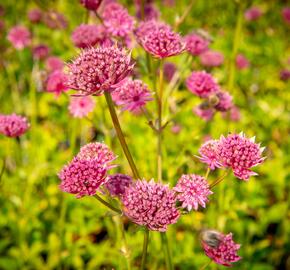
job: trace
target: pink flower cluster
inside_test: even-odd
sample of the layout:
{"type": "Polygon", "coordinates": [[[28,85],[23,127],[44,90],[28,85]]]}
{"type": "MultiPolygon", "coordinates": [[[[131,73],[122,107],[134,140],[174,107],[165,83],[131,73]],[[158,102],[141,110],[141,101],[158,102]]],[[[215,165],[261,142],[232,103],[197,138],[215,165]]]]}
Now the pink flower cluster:
{"type": "Polygon", "coordinates": [[[203,66],[208,67],[216,67],[222,65],[224,61],[224,56],[221,52],[210,50],[208,50],[199,55],[200,61],[203,66]]]}
{"type": "Polygon", "coordinates": [[[20,50],[24,49],[24,48],[29,46],[31,42],[31,34],[27,28],[23,26],[19,25],[17,25],[10,29],[7,39],[10,41],[15,49],[20,50]]]}
{"type": "Polygon", "coordinates": [[[59,58],[55,56],[51,56],[47,58],[45,63],[46,65],[46,69],[50,72],[57,70],[62,70],[64,66],[64,65],[63,61],[59,58]]]}
{"type": "Polygon", "coordinates": [[[131,177],[127,175],[117,173],[117,174],[110,175],[107,177],[107,181],[105,185],[111,196],[120,196],[124,195],[126,188],[130,186],[131,185],[133,181],[131,177]]]}
{"type": "Polygon", "coordinates": [[[72,116],[76,118],[82,118],[86,116],[91,112],[94,110],[95,104],[95,103],[92,97],[90,96],[79,96],[81,97],[76,96],[72,96],[70,99],[69,110],[72,116]]]}
{"type": "Polygon", "coordinates": [[[24,134],[28,129],[30,125],[29,124],[26,117],[24,117],[17,115],[13,113],[14,114],[8,115],[0,115],[0,134],[2,134],[8,137],[18,137],[24,134]]]}
{"type": "Polygon", "coordinates": [[[201,146],[199,150],[199,154],[201,155],[200,160],[204,163],[208,164],[209,167],[212,171],[213,169],[222,167],[222,164],[220,163],[217,151],[218,144],[218,140],[208,140],[201,146]]]}
{"type": "Polygon", "coordinates": [[[65,74],[60,70],[56,70],[54,71],[48,75],[48,77],[46,81],[46,88],[47,92],[51,92],[56,94],[57,96],[61,94],[63,92],[68,90],[67,81],[68,83],[68,76],[65,74]]]}
{"type": "Polygon", "coordinates": [[[99,7],[102,2],[102,0],[80,0],[80,2],[86,9],[96,11],[99,7]]]}
{"type": "Polygon", "coordinates": [[[254,21],[258,19],[262,16],[262,12],[260,8],[258,6],[254,6],[246,10],[245,14],[244,15],[245,19],[248,21],[254,21]]]}
{"type": "Polygon", "coordinates": [[[248,59],[242,54],[238,54],[236,57],[236,64],[237,68],[241,70],[243,69],[247,69],[250,65],[250,63],[248,59]]]}
{"type": "Polygon", "coordinates": [[[41,60],[45,59],[49,54],[50,53],[50,49],[47,45],[43,44],[40,44],[38,45],[34,47],[33,46],[33,51],[32,51],[34,59],[41,60]]]}
{"type": "Polygon", "coordinates": [[[99,47],[97,48],[92,48],[84,50],[73,62],[69,64],[69,80],[68,84],[72,89],[79,90],[81,94],[90,95],[92,94],[97,95],[101,95],[105,91],[110,91],[114,88],[132,71],[134,64],[132,64],[130,55],[124,50],[114,47],[99,47]]]}
{"type": "Polygon", "coordinates": [[[155,183],[153,179],[149,182],[142,180],[137,180],[125,190],[124,197],[123,195],[122,199],[124,210],[125,215],[129,217],[133,222],[142,226],[146,226],[151,230],[159,231],[163,232],[167,230],[167,226],[171,224],[176,223],[180,215],[175,205],[176,200],[174,191],[167,186],[159,183],[155,183]]]}
{"type": "Polygon", "coordinates": [[[31,21],[29,22],[35,23],[39,23],[42,19],[42,11],[40,9],[36,8],[29,10],[28,15],[28,19],[31,21]]]}
{"type": "Polygon", "coordinates": [[[177,184],[173,189],[177,194],[177,195],[176,199],[182,203],[181,208],[185,208],[189,211],[193,210],[191,209],[197,210],[199,205],[205,208],[206,204],[208,201],[208,196],[214,193],[209,190],[209,185],[205,178],[201,176],[193,174],[189,174],[191,175],[182,175],[180,179],[178,180],[177,184]]]}
{"type": "Polygon", "coordinates": [[[191,54],[195,56],[197,56],[203,53],[208,50],[209,42],[208,40],[204,38],[200,35],[195,33],[191,33],[193,34],[190,34],[185,37],[186,47],[187,51],[191,54]]]}
{"type": "Polygon", "coordinates": [[[232,233],[225,235],[216,231],[212,230],[204,230],[201,234],[202,245],[206,255],[218,264],[226,266],[231,266],[232,263],[237,261],[241,259],[241,258],[237,253],[241,245],[235,243],[232,238],[232,233]]]}
{"type": "Polygon", "coordinates": [[[63,167],[59,174],[59,178],[61,179],[60,189],[65,192],[75,194],[77,198],[80,198],[87,195],[89,196],[93,196],[101,185],[103,185],[106,181],[106,174],[108,170],[112,167],[111,163],[116,157],[112,151],[105,145],[101,143],[91,143],[82,147],[78,155],[67,165],[63,167]]]}
{"type": "Polygon", "coordinates": [[[152,100],[152,96],[148,88],[148,86],[141,81],[139,80],[126,79],[122,84],[113,91],[112,96],[112,97],[114,101],[117,105],[122,106],[123,110],[128,110],[134,112],[139,112],[142,107],[146,105],[147,102],[152,100]]]}

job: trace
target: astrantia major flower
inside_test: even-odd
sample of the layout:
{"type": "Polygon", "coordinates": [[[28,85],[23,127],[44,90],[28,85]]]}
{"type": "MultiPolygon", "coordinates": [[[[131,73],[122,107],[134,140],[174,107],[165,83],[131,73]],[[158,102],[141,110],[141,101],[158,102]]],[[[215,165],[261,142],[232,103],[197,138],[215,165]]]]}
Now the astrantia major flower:
{"type": "Polygon", "coordinates": [[[86,116],[91,112],[92,112],[95,106],[95,103],[92,97],[90,96],[72,96],[70,99],[69,110],[72,116],[78,118],[82,118],[86,116]]]}
{"type": "Polygon", "coordinates": [[[215,109],[219,111],[228,111],[233,105],[232,99],[233,99],[231,95],[227,92],[223,91],[218,91],[220,92],[216,93],[216,97],[218,98],[218,102],[215,106],[215,109]]]}
{"type": "Polygon", "coordinates": [[[40,44],[38,45],[34,47],[33,46],[33,51],[32,51],[34,59],[41,60],[45,59],[49,54],[50,53],[50,49],[47,45],[43,44],[40,44]]]}
{"type": "Polygon", "coordinates": [[[245,11],[244,16],[247,21],[253,21],[259,19],[262,15],[262,9],[261,11],[260,7],[256,6],[253,6],[251,7],[245,11]]]}
{"type": "Polygon", "coordinates": [[[56,70],[49,74],[46,83],[46,89],[48,92],[52,92],[58,95],[67,90],[68,90],[67,82],[69,77],[60,70],[56,70]]]}
{"type": "Polygon", "coordinates": [[[95,95],[101,95],[105,91],[110,91],[128,75],[132,70],[134,65],[131,62],[131,57],[126,51],[116,47],[100,47],[96,48],[85,49],[73,62],[68,65],[69,69],[69,86],[73,89],[80,91],[81,94],[88,95],[94,94],[95,95]]]}
{"type": "Polygon", "coordinates": [[[210,74],[204,71],[195,71],[197,72],[192,72],[192,74],[187,78],[186,83],[187,88],[193,93],[200,97],[205,98],[209,97],[210,95],[215,93],[219,91],[219,86],[214,79],[210,74]]]}
{"type": "Polygon", "coordinates": [[[46,68],[49,72],[51,72],[57,70],[62,70],[64,65],[63,61],[59,58],[55,56],[51,56],[47,58],[45,62],[46,68]]]}
{"type": "Polygon", "coordinates": [[[240,179],[247,181],[251,175],[257,175],[256,173],[250,170],[250,168],[262,163],[265,158],[261,156],[264,149],[264,147],[260,148],[260,144],[255,143],[255,137],[250,139],[246,138],[244,134],[240,133],[241,134],[231,134],[226,137],[221,137],[218,144],[217,148],[217,152],[219,156],[220,162],[226,167],[231,167],[233,171],[235,176],[240,179]]]}
{"type": "Polygon", "coordinates": [[[128,110],[134,112],[139,111],[141,107],[145,106],[147,102],[152,100],[152,96],[146,84],[139,80],[126,79],[112,94],[112,97],[115,103],[120,106],[125,110],[128,110]]]}
{"type": "Polygon", "coordinates": [[[93,10],[96,11],[99,7],[102,2],[102,0],[80,0],[80,2],[85,8],[89,10],[93,10]]]}
{"type": "Polygon", "coordinates": [[[159,231],[163,232],[167,230],[168,225],[176,223],[180,215],[179,212],[175,206],[175,192],[166,185],[159,183],[155,183],[153,179],[149,182],[143,180],[137,180],[125,190],[124,196],[122,196],[122,200],[124,208],[124,214],[135,223],[146,227],[151,230],[159,231]]]}
{"type": "Polygon", "coordinates": [[[209,190],[209,185],[205,178],[201,176],[193,174],[188,174],[190,175],[182,175],[173,189],[173,190],[178,193],[176,197],[177,201],[181,202],[181,208],[185,208],[189,211],[193,210],[191,209],[198,210],[199,205],[205,208],[206,204],[208,201],[208,196],[214,193],[209,190]]]}
{"type": "Polygon", "coordinates": [[[0,134],[2,134],[8,137],[18,137],[24,134],[28,129],[30,125],[29,124],[26,117],[20,116],[13,113],[14,114],[8,115],[0,115],[0,134]]]}
{"type": "Polygon", "coordinates": [[[107,177],[107,181],[105,185],[111,196],[121,196],[125,193],[125,189],[130,185],[132,184],[132,179],[130,176],[118,173],[116,174],[110,175],[107,177]]]}
{"type": "Polygon", "coordinates": [[[31,34],[27,28],[25,26],[17,25],[10,29],[7,38],[12,44],[14,48],[18,50],[22,50],[24,48],[29,46],[31,42],[31,34]]]}
{"type": "Polygon", "coordinates": [[[218,264],[230,267],[232,263],[237,261],[241,259],[241,258],[237,253],[241,245],[235,243],[232,238],[232,233],[225,235],[214,230],[205,230],[201,232],[201,238],[202,246],[206,255],[218,264]]]}
{"type": "Polygon", "coordinates": [[[194,33],[187,35],[185,38],[186,46],[186,50],[191,54],[195,56],[199,55],[204,52],[208,50],[209,42],[208,40],[197,34],[195,33],[194,33]]]}
{"type": "Polygon", "coordinates": [[[244,69],[248,68],[250,65],[250,63],[248,59],[242,54],[239,54],[236,56],[236,60],[235,58],[237,68],[241,70],[244,69]]]}
{"type": "Polygon", "coordinates": [[[202,103],[201,105],[199,105],[193,108],[193,110],[192,110],[194,114],[195,114],[199,117],[206,121],[210,121],[213,118],[215,111],[211,108],[204,107],[202,103]]]}
{"type": "Polygon", "coordinates": [[[201,64],[204,66],[209,67],[214,67],[222,65],[224,61],[224,57],[222,53],[217,51],[216,51],[209,50],[204,52],[199,56],[201,64]]]}
{"type": "Polygon", "coordinates": [[[217,140],[208,140],[200,147],[199,152],[200,156],[199,159],[204,163],[208,164],[209,167],[212,171],[213,169],[222,167],[222,165],[219,159],[218,153],[217,152],[217,148],[219,141],[217,140]]]}

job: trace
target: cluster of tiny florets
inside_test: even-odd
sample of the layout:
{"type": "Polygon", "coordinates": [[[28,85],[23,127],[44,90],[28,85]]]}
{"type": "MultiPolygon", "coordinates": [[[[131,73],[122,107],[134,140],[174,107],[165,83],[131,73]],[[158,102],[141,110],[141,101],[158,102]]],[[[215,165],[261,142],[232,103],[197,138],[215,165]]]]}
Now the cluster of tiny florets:
{"type": "Polygon", "coordinates": [[[0,115],[0,134],[2,134],[8,137],[18,137],[24,134],[28,129],[30,125],[29,124],[26,117],[20,116],[13,113],[14,114],[8,115],[0,115]]]}
{"type": "Polygon", "coordinates": [[[233,101],[232,103],[233,98],[232,97],[229,93],[224,91],[219,91],[221,92],[216,93],[216,97],[218,98],[218,102],[215,106],[215,109],[219,111],[228,111],[233,105],[233,101]]]}
{"type": "Polygon", "coordinates": [[[137,80],[127,79],[119,86],[121,87],[116,88],[112,94],[112,97],[114,101],[117,105],[122,106],[123,110],[128,110],[134,112],[138,112],[142,107],[146,105],[147,102],[152,100],[152,96],[149,90],[147,85],[142,82],[141,80],[137,80]]]}
{"type": "Polygon", "coordinates": [[[46,83],[46,89],[48,92],[52,92],[58,95],[67,90],[68,90],[68,86],[67,84],[68,80],[68,76],[60,70],[56,70],[51,73],[48,76],[46,83]]]}
{"type": "Polygon", "coordinates": [[[51,56],[47,58],[45,62],[46,68],[48,72],[51,72],[57,70],[62,70],[64,66],[64,65],[63,61],[59,58],[55,56],[51,56]]]}
{"type": "Polygon", "coordinates": [[[212,171],[213,169],[222,167],[222,165],[220,162],[217,150],[218,145],[219,141],[217,140],[208,140],[200,147],[199,151],[200,157],[199,157],[202,162],[208,164],[209,167],[212,171]]]}
{"type": "Polygon", "coordinates": [[[30,45],[31,41],[31,34],[27,28],[25,26],[17,25],[10,29],[7,39],[11,42],[14,48],[18,50],[21,50],[26,47],[30,45]]]}
{"type": "Polygon", "coordinates": [[[102,2],[102,0],[80,0],[80,2],[85,8],[89,10],[93,10],[96,11],[99,7],[102,2]]]}
{"type": "Polygon", "coordinates": [[[133,181],[131,177],[130,176],[118,173],[117,174],[109,175],[107,178],[107,180],[105,186],[109,192],[111,196],[121,196],[125,193],[125,189],[130,185],[131,185],[133,181]]]}
{"type": "Polygon", "coordinates": [[[193,210],[191,209],[197,210],[199,205],[205,208],[206,204],[208,201],[208,196],[213,193],[209,190],[209,185],[205,178],[201,176],[193,174],[189,174],[191,175],[183,175],[181,176],[173,190],[178,193],[177,194],[177,198],[176,196],[177,201],[181,202],[181,208],[185,208],[189,211],[193,210]]]}
{"type": "Polygon", "coordinates": [[[152,180],[148,182],[144,180],[137,180],[125,190],[124,197],[123,195],[122,199],[124,210],[125,215],[129,217],[133,222],[142,226],[147,226],[150,230],[161,231],[163,232],[167,230],[167,226],[171,224],[176,223],[180,215],[179,212],[175,206],[175,192],[166,185],[160,183],[156,183],[152,180]]]}
{"type": "Polygon", "coordinates": [[[132,71],[134,65],[132,64],[130,55],[124,50],[114,47],[99,47],[97,48],[92,48],[84,50],[69,66],[69,81],[68,85],[73,89],[78,90],[83,94],[88,95],[90,94],[99,95],[103,93],[103,91],[110,91],[132,71]]]}
{"type": "Polygon", "coordinates": [[[78,118],[82,118],[86,116],[91,112],[92,112],[95,106],[95,103],[92,97],[90,96],[72,96],[70,99],[69,110],[72,116],[78,118]]]}
{"type": "Polygon", "coordinates": [[[206,67],[216,67],[222,65],[224,61],[224,57],[222,53],[217,51],[209,50],[208,50],[204,52],[199,56],[201,64],[206,67]]]}
{"type": "Polygon", "coordinates": [[[186,46],[186,50],[191,54],[195,56],[199,55],[204,52],[208,50],[209,42],[208,40],[197,34],[193,33],[188,35],[185,37],[186,46]]]}
{"type": "Polygon", "coordinates": [[[50,49],[47,45],[43,44],[40,44],[38,45],[34,47],[33,46],[33,51],[32,51],[34,59],[41,60],[45,59],[49,54],[50,53],[50,49]]]}

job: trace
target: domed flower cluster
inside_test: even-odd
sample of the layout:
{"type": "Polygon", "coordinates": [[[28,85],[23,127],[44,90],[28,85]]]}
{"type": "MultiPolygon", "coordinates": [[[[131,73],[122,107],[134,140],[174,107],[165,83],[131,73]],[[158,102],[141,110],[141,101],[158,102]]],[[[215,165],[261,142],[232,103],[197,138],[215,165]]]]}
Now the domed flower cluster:
{"type": "Polygon", "coordinates": [[[132,184],[132,179],[130,176],[122,174],[117,173],[117,174],[110,175],[107,177],[107,181],[105,185],[111,196],[121,196],[125,193],[125,189],[130,185],[132,184]]]}
{"type": "Polygon", "coordinates": [[[24,117],[17,115],[13,113],[14,114],[8,115],[0,115],[0,134],[2,134],[8,137],[18,137],[24,134],[28,129],[30,125],[29,124],[26,117],[24,117]]]}
{"type": "Polygon", "coordinates": [[[282,9],[282,16],[285,22],[289,24],[290,24],[290,7],[286,7],[282,9]]]}
{"type": "Polygon", "coordinates": [[[202,119],[208,122],[209,121],[214,117],[214,115],[215,111],[211,108],[210,108],[206,105],[205,107],[204,104],[200,104],[192,109],[193,113],[202,119]]]}
{"type": "Polygon", "coordinates": [[[164,63],[163,67],[164,77],[168,83],[169,82],[170,82],[175,74],[177,70],[176,66],[175,64],[170,62],[165,62],[167,63],[164,63]]]}
{"type": "Polygon", "coordinates": [[[125,8],[121,5],[117,3],[110,3],[105,6],[105,7],[102,13],[102,17],[104,22],[104,26],[106,27],[107,32],[114,36],[125,38],[130,32],[132,32],[134,28],[134,17],[130,16],[126,8],[125,8]]]}
{"type": "Polygon", "coordinates": [[[206,98],[215,93],[219,91],[219,86],[216,82],[214,78],[208,73],[204,71],[195,71],[197,72],[192,72],[192,74],[187,78],[186,83],[188,89],[193,93],[200,97],[205,98],[206,98]]]}
{"type": "Polygon", "coordinates": [[[232,238],[232,233],[225,235],[216,231],[212,230],[206,230],[201,233],[202,246],[204,250],[206,255],[218,264],[226,266],[232,266],[231,264],[241,259],[236,252],[240,249],[240,245],[235,243],[232,238]]]}
{"type": "Polygon", "coordinates": [[[82,118],[86,116],[91,112],[92,112],[95,106],[95,103],[92,97],[90,96],[79,96],[81,97],[76,96],[72,96],[70,99],[69,110],[72,116],[78,118],[82,118]]]}
{"type": "Polygon", "coordinates": [[[260,7],[256,6],[253,6],[251,7],[245,11],[244,16],[247,21],[254,21],[258,19],[262,16],[262,9],[261,11],[260,7]]]}
{"type": "Polygon", "coordinates": [[[80,2],[85,8],[89,10],[93,10],[96,11],[99,7],[102,2],[102,0],[80,0],[80,2]]]}
{"type": "Polygon", "coordinates": [[[197,210],[199,205],[205,208],[206,204],[208,201],[208,196],[214,193],[209,190],[209,185],[205,178],[201,176],[193,174],[189,174],[191,175],[183,175],[181,176],[173,190],[178,193],[176,199],[182,203],[181,208],[185,208],[189,211],[193,210],[191,209],[197,210]]]}
{"type": "Polygon", "coordinates": [[[29,46],[31,42],[31,34],[27,28],[23,26],[19,25],[17,25],[10,29],[7,38],[12,44],[15,49],[20,50],[24,49],[24,48],[29,46]]]}
{"type": "Polygon", "coordinates": [[[46,90],[49,92],[55,93],[57,96],[61,94],[63,92],[67,90],[68,90],[67,81],[68,83],[68,76],[65,74],[60,70],[56,70],[51,73],[48,76],[46,83],[46,90]]]}
{"type": "Polygon", "coordinates": [[[104,41],[105,35],[105,30],[103,26],[91,25],[86,24],[82,24],[76,28],[73,32],[71,37],[73,42],[76,47],[81,48],[86,48],[95,46],[98,43],[104,41]]]}
{"type": "Polygon", "coordinates": [[[113,166],[110,164],[116,157],[112,151],[105,145],[101,143],[91,143],[82,147],[78,155],[67,165],[63,167],[59,174],[61,181],[60,187],[62,191],[73,194],[75,194],[78,199],[86,195],[90,196],[94,195],[100,186],[106,182],[106,174],[109,169],[113,166]]]}
{"type": "Polygon", "coordinates": [[[217,51],[209,50],[208,50],[204,52],[199,56],[201,64],[206,67],[216,67],[222,65],[224,61],[224,57],[222,53],[217,51]]]}
{"type": "Polygon", "coordinates": [[[51,56],[47,58],[45,63],[47,71],[51,72],[57,70],[62,70],[64,66],[64,65],[63,61],[59,58],[55,56],[51,56]]]}
{"type": "Polygon", "coordinates": [[[41,60],[45,59],[49,54],[50,53],[50,49],[47,45],[43,44],[40,44],[34,47],[32,52],[33,54],[34,59],[41,60]]]}
{"type": "Polygon", "coordinates": [[[158,22],[154,20],[148,20],[150,21],[141,22],[139,25],[136,29],[134,33],[138,42],[141,44],[142,44],[142,42],[151,31],[154,31],[160,29],[164,29],[164,31],[170,31],[170,26],[164,23],[158,22]]]}
{"type": "Polygon", "coordinates": [[[225,111],[227,111],[231,109],[233,105],[232,99],[233,99],[231,95],[227,92],[223,91],[218,91],[220,92],[216,93],[216,97],[218,98],[218,102],[217,103],[214,107],[216,110],[224,112],[225,111]]]}
{"type": "Polygon", "coordinates": [[[208,40],[199,35],[195,33],[194,33],[187,35],[185,38],[186,46],[186,50],[191,54],[195,56],[197,56],[204,52],[208,50],[209,42],[208,40]]]}
{"type": "Polygon", "coordinates": [[[39,23],[42,19],[42,11],[40,9],[36,8],[29,10],[28,14],[28,18],[30,22],[35,23],[39,23]]]}
{"type": "Polygon", "coordinates": [[[199,157],[202,162],[208,164],[209,167],[212,171],[213,169],[222,167],[222,164],[220,163],[217,151],[218,143],[219,143],[218,140],[208,140],[201,146],[199,150],[199,155],[200,153],[201,157],[199,157]]]}
{"type": "Polygon", "coordinates": [[[238,54],[236,57],[236,64],[237,68],[241,70],[243,69],[247,69],[250,65],[250,63],[248,59],[242,54],[238,54]]]}
{"type": "Polygon", "coordinates": [[[68,84],[72,89],[79,90],[81,94],[88,95],[101,95],[105,91],[110,91],[128,75],[132,71],[134,64],[132,64],[130,55],[124,50],[114,47],[99,47],[97,48],[92,48],[84,50],[73,62],[69,64],[69,80],[68,84]]]}
{"type": "Polygon", "coordinates": [[[176,223],[180,215],[179,212],[175,206],[175,195],[174,191],[170,189],[167,185],[156,183],[152,180],[148,182],[144,180],[137,180],[125,190],[124,196],[122,198],[124,208],[124,212],[126,216],[131,219],[135,223],[147,227],[151,230],[164,232],[167,230],[167,226],[171,224],[176,223]]]}
{"type": "Polygon", "coordinates": [[[112,97],[114,101],[117,105],[122,106],[123,110],[128,110],[133,112],[137,112],[140,111],[140,108],[146,105],[147,102],[152,100],[152,97],[150,92],[146,84],[139,80],[126,79],[112,94],[112,97]]]}
{"type": "Polygon", "coordinates": [[[158,23],[151,21],[146,24],[145,22],[137,32],[137,36],[139,39],[140,43],[145,50],[149,53],[158,58],[164,58],[176,55],[181,53],[185,48],[185,44],[182,40],[179,34],[176,33],[171,30],[170,26],[160,23],[158,23]]]}

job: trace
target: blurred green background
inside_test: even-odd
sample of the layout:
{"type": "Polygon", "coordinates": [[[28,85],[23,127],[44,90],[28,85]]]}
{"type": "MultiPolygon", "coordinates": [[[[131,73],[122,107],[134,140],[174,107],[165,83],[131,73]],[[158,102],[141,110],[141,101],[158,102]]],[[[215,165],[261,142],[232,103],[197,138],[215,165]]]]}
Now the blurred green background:
{"type": "MultiPolygon", "coordinates": [[[[164,146],[166,150],[163,169],[165,179],[173,186],[182,173],[204,174],[205,166],[194,157],[206,134],[218,139],[221,134],[244,131],[248,137],[255,136],[266,148],[266,162],[255,169],[259,174],[247,183],[230,176],[216,188],[206,209],[183,216],[176,225],[170,225],[168,235],[176,269],[186,270],[199,269],[208,261],[201,248],[197,232],[204,227],[215,228],[225,233],[233,232],[235,241],[242,244],[239,254],[244,259],[234,264],[233,269],[273,270],[290,269],[289,156],[289,82],[280,80],[279,75],[281,69],[289,68],[290,49],[289,36],[290,25],[283,21],[280,10],[287,5],[287,1],[233,1],[221,0],[211,1],[195,0],[191,11],[178,30],[183,35],[200,28],[208,32],[213,38],[212,48],[222,52],[226,58],[223,66],[210,70],[221,85],[233,95],[235,104],[240,108],[241,118],[239,122],[232,122],[224,119],[218,113],[212,122],[204,122],[192,113],[192,108],[200,102],[198,98],[192,95],[183,84],[168,100],[169,108],[165,113],[167,119],[173,119],[165,131],[164,146]],[[259,20],[252,22],[241,20],[241,29],[237,31],[237,20],[251,5],[258,5],[264,13],[259,20]],[[233,46],[252,63],[249,69],[241,71],[233,69],[233,46]],[[170,131],[174,122],[181,126],[181,131],[177,135],[170,131]],[[232,89],[227,89],[230,71],[235,73],[232,89]]],[[[73,119],[68,112],[68,95],[62,95],[58,98],[37,88],[44,63],[37,63],[38,73],[32,72],[36,65],[31,56],[31,50],[15,51],[6,39],[8,29],[17,24],[27,25],[33,33],[33,44],[44,43],[50,47],[51,53],[67,61],[78,53],[70,39],[71,31],[84,20],[86,13],[77,0],[42,1],[0,0],[5,12],[1,19],[6,25],[1,32],[0,69],[0,113],[10,113],[14,112],[28,116],[31,123],[30,131],[18,140],[0,136],[0,153],[1,163],[6,158],[6,168],[1,178],[0,187],[0,269],[7,270],[22,269],[126,269],[120,226],[124,223],[127,240],[134,269],[138,269],[141,257],[143,234],[137,227],[124,218],[113,217],[95,198],[76,199],[72,195],[62,193],[58,187],[59,181],[57,174],[60,169],[83,144],[93,141],[105,141],[119,156],[117,162],[120,166],[113,170],[125,173],[131,173],[112,128],[104,97],[95,97],[97,109],[86,119],[73,119]],[[34,25],[27,20],[27,11],[39,5],[44,9],[54,9],[64,14],[68,21],[68,28],[61,30],[52,30],[42,24],[34,25]],[[71,141],[76,137],[76,147],[72,150],[71,141]]],[[[156,176],[155,162],[155,139],[153,131],[147,126],[145,118],[120,111],[120,119],[131,150],[141,174],[146,180],[156,176]]],[[[166,269],[160,242],[160,234],[153,232],[150,236],[148,269],[166,269]]],[[[190,1],[182,0],[170,8],[160,1],[155,2],[160,8],[162,20],[173,24],[177,16],[181,16],[190,1]]],[[[168,59],[184,71],[183,78],[187,77],[192,70],[201,68],[195,60],[191,69],[184,69],[184,55],[168,59]]],[[[132,1],[119,1],[127,6],[131,15],[136,14],[132,1]]],[[[133,57],[139,57],[141,71],[144,54],[138,55],[140,49],[133,49],[133,57]]],[[[224,267],[212,264],[206,269],[220,269],[224,267]]],[[[152,86],[146,73],[142,79],[152,86]]],[[[218,175],[217,171],[210,174],[211,181],[218,175]]],[[[149,109],[155,110],[153,101],[149,109]]]]}

